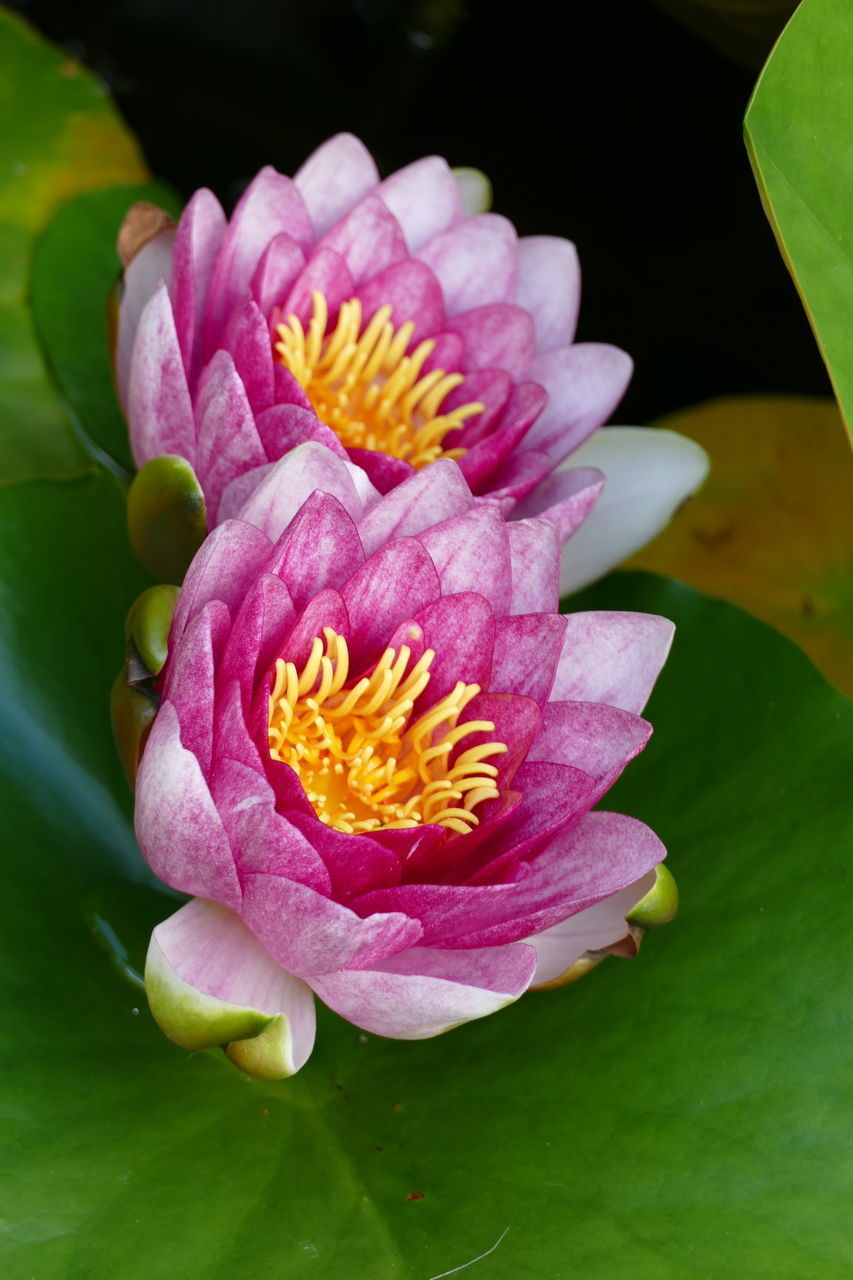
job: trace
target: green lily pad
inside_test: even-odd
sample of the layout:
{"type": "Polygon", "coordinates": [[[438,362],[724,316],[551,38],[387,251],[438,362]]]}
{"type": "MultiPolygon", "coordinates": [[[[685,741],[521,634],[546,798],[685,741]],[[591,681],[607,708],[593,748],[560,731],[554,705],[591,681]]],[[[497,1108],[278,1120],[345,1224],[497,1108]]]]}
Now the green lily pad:
{"type": "Polygon", "coordinates": [[[572,987],[527,996],[508,1010],[432,1041],[405,1043],[366,1037],[329,1013],[321,1014],[316,1053],[297,1078],[271,1086],[248,1080],[216,1053],[188,1053],[167,1042],[149,1018],[139,989],[119,975],[139,970],[150,925],[175,904],[153,893],[133,851],[126,786],[112,754],[106,711],[112,670],[122,662],[124,613],[143,583],[124,540],[122,504],[114,480],[101,476],[64,484],[41,481],[0,492],[0,644],[9,677],[2,684],[7,875],[0,947],[7,994],[2,1006],[4,1275],[150,1280],[253,1275],[431,1280],[484,1255],[469,1271],[496,1280],[541,1280],[573,1275],[609,1280],[746,1275],[764,1280],[847,1280],[853,1267],[847,1209],[853,1177],[850,1011],[849,887],[853,814],[849,802],[853,708],[789,641],[739,610],[649,575],[618,575],[583,594],[573,607],[626,607],[667,613],[680,624],[676,644],[649,711],[657,732],[609,800],[653,824],[668,844],[683,903],[676,921],[647,936],[636,961],[610,959],[572,987]]]}
{"type": "Polygon", "coordinates": [[[121,270],[115,247],[117,233],[126,212],[135,201],[146,201],[179,213],[180,202],[165,184],[150,182],[106,188],[84,193],[65,204],[41,236],[35,248],[32,273],[32,303],[34,324],[57,388],[86,441],[127,473],[133,468],[126,424],[119,406],[112,373],[107,334],[107,304],[121,270]]]}
{"type": "Polygon", "coordinates": [[[809,317],[849,431],[853,432],[853,356],[849,334],[853,302],[853,225],[849,197],[853,176],[853,150],[850,145],[850,120],[853,109],[853,79],[850,74],[850,50],[853,45],[853,9],[847,0],[803,0],[784,30],[755,88],[745,119],[746,144],[766,212],[809,317]]]}
{"type": "Polygon", "coordinates": [[[67,199],[90,188],[143,179],[147,174],[137,147],[115,110],[104,88],[73,59],[42,41],[20,18],[0,9],[0,98],[7,123],[0,137],[0,407],[0,482],[37,473],[69,473],[87,464],[84,452],[46,376],[27,303],[31,256],[36,237],[67,199]]]}

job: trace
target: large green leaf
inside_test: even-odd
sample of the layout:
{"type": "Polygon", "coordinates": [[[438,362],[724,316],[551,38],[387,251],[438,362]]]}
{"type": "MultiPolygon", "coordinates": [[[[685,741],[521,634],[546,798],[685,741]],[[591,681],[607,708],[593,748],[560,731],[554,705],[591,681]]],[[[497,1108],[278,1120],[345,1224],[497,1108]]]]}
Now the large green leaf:
{"type": "Polygon", "coordinates": [[[137,968],[151,922],[172,907],[134,883],[126,798],[111,756],[105,709],[111,662],[119,662],[122,612],[141,582],[124,545],[121,503],[113,481],[96,478],[65,484],[41,482],[0,492],[5,586],[0,636],[12,677],[3,681],[3,748],[16,779],[3,804],[10,870],[5,879],[2,949],[7,989],[3,1007],[5,1276],[144,1280],[255,1276],[430,1280],[489,1252],[471,1271],[494,1280],[548,1280],[574,1275],[610,1280],[750,1275],[768,1280],[847,1280],[853,1268],[847,1213],[853,1180],[848,875],[853,819],[849,798],[853,711],[790,642],[737,610],[649,576],[619,576],[588,592],[581,604],[659,610],[678,619],[678,641],[650,710],[657,734],[614,794],[612,803],[651,822],[667,841],[683,897],[683,912],[631,962],[611,960],[574,987],[527,997],[507,1011],[433,1041],[410,1044],[367,1038],[331,1015],[321,1017],[316,1053],[299,1077],[277,1086],[248,1081],[214,1054],[187,1054],[164,1040],[149,1018],[140,992],[121,978],[89,935],[94,924],[106,944],[112,928],[137,968]]]}
{"type": "Polygon", "coordinates": [[[853,9],[848,0],[803,0],[785,29],[761,75],[746,114],[745,131],[747,147],[765,207],[782,252],[802,298],[835,389],[848,429],[853,431],[853,352],[849,335],[853,301],[853,224],[849,196],[853,180],[853,149],[850,145],[850,120],[853,109],[853,78],[850,71],[850,51],[853,46],[853,9]]]}
{"type": "Polygon", "coordinates": [[[109,458],[127,471],[133,467],[126,426],[117,400],[109,357],[106,317],[107,302],[120,270],[115,245],[117,232],[129,207],[136,201],[147,201],[179,213],[179,202],[167,186],[151,182],[86,192],[63,206],[36,245],[32,278],[32,306],[36,328],[58,387],[81,431],[109,458]]]}
{"type": "Polygon", "coordinates": [[[0,106],[5,125],[0,134],[0,421],[0,482],[40,472],[63,473],[78,469],[86,458],[46,377],[27,305],[31,253],[36,237],[63,202],[78,193],[99,186],[143,179],[147,175],[136,145],[121,122],[103,87],[85,72],[76,61],[41,41],[22,20],[0,9],[0,106]]]}

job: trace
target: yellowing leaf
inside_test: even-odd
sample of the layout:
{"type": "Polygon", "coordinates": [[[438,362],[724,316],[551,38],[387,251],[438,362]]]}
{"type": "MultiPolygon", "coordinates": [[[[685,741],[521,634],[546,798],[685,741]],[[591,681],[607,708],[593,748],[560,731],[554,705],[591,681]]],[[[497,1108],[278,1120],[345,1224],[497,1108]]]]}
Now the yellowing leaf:
{"type": "Polygon", "coordinates": [[[630,566],[673,576],[702,591],[740,605],[796,641],[831,681],[853,696],[853,459],[834,402],[817,399],[778,397],[721,399],[668,417],[658,425],[682,432],[704,446],[711,458],[711,474],[703,489],[683,508],[666,531],[629,561],[630,566]]]}

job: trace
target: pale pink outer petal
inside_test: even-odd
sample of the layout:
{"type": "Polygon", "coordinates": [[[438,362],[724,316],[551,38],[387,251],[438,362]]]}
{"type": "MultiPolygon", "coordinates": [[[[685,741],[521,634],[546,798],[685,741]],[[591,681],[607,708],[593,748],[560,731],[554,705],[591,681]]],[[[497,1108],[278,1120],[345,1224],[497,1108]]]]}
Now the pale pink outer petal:
{"type": "Polygon", "coordinates": [[[142,312],[137,330],[129,373],[126,408],[134,457],[139,466],[161,454],[178,454],[195,464],[196,431],[190,395],[166,284],[162,280],[142,312]]]}
{"type": "Polygon", "coordinates": [[[287,1075],[295,1074],[307,1060],[313,1047],[315,1031],[315,1010],[312,992],[306,984],[277,965],[236,914],[217,903],[196,898],[155,928],[151,940],[177,977],[200,993],[227,1004],[255,1010],[270,1015],[284,1014],[288,1024],[287,1049],[287,1075]]]}
{"type": "Polygon", "coordinates": [[[349,1021],[371,1033],[392,1038],[415,1040],[433,1037],[467,1021],[489,1015],[517,999],[528,988],[536,963],[535,951],[522,944],[457,951],[413,947],[373,970],[351,970],[311,977],[310,984],[325,1003],[349,1021]]]}
{"type": "Polygon", "coordinates": [[[330,249],[344,260],[356,286],[367,280],[373,275],[407,258],[406,242],[398,223],[379,196],[369,195],[351,210],[327,232],[318,246],[319,250],[330,249]]]}
{"type": "Polygon", "coordinates": [[[185,893],[210,898],[236,910],[241,900],[241,892],[228,839],[196,757],[181,745],[178,716],[170,702],[164,701],[159,710],[144,749],[137,779],[135,818],[135,830],[143,856],[157,876],[172,887],[185,893]]]}
{"type": "Polygon", "coordinates": [[[518,244],[518,285],[515,302],[530,313],[534,321],[537,352],[570,345],[574,336],[580,303],[580,272],[575,245],[564,239],[547,236],[521,237],[518,244]]]}
{"type": "Polygon", "coordinates": [[[507,526],[510,545],[512,570],[512,592],[508,612],[513,615],[540,612],[555,612],[558,605],[559,540],[556,525],[544,519],[512,520],[507,526]]]}
{"type": "Polygon", "coordinates": [[[173,264],[170,292],[178,336],[188,376],[192,381],[199,369],[202,322],[210,283],[227,224],[223,210],[212,192],[203,188],[194,193],[181,216],[175,237],[173,264]]]}
{"type": "Polygon", "coordinates": [[[464,217],[464,209],[458,185],[445,161],[439,157],[433,156],[421,159],[393,174],[378,187],[377,193],[394,215],[403,230],[410,252],[414,253],[431,238],[464,217]]]}
{"type": "Polygon", "coordinates": [[[117,385],[121,402],[126,408],[128,397],[128,386],[132,354],[141,315],[162,280],[168,288],[172,272],[172,258],[175,236],[174,229],[166,229],[151,239],[134,257],[125,269],[122,284],[115,363],[117,385]]]}
{"type": "Polygon", "coordinates": [[[624,393],[633,369],[631,358],[618,348],[607,344],[585,343],[559,348],[533,356],[527,375],[548,390],[548,402],[525,438],[526,447],[546,452],[554,466],[580,445],[594,430],[607,420],[624,393]]]}
{"type": "Polygon", "coordinates": [[[296,447],[276,463],[239,513],[239,519],[261,529],[272,540],[276,540],[304,502],[316,490],[321,490],[337,498],[356,522],[378,501],[380,496],[361,469],[348,461],[340,458],[319,443],[307,442],[296,447]]]}
{"type": "Polygon", "coordinates": [[[329,139],[313,152],[293,177],[310,214],[317,235],[321,235],[372,189],[378,183],[379,175],[372,157],[358,138],[348,133],[340,133],[329,139]]]}
{"type": "MultiPolygon", "coordinates": [[[[501,215],[483,214],[462,221],[433,237],[417,254],[433,271],[442,287],[447,315],[451,316],[491,303],[512,301],[517,287],[517,238],[512,224],[501,215]]],[[[541,379],[531,373],[537,382],[541,379]]]]}
{"type": "Polygon", "coordinates": [[[552,981],[566,973],[586,951],[600,950],[621,940],[627,933],[626,916],[655,883],[655,871],[650,871],[633,883],[610,897],[550,928],[527,938],[525,942],[536,950],[537,962],[532,985],[552,981]]]}
{"type": "MultiPolygon", "coordinates": [[[[589,517],[590,513],[601,500],[601,495],[607,481],[602,471],[591,467],[578,467],[573,464],[576,455],[572,455],[571,464],[551,473],[514,507],[512,513],[512,519],[540,516],[553,522],[557,528],[561,545],[566,543],[589,517]]],[[[571,558],[564,549],[563,562],[571,558]]]]}
{"type": "Polygon", "coordinates": [[[574,701],[604,703],[639,715],[645,705],[670,649],[675,629],[672,622],[659,616],[641,613],[592,611],[566,615],[566,633],[550,697],[552,701],[574,701]]]}
{"type": "Polygon", "coordinates": [[[391,490],[366,512],[359,522],[359,532],[367,555],[392,539],[413,536],[428,528],[473,509],[474,499],[455,462],[445,459],[440,460],[420,470],[391,490]]]}
{"type": "Polygon", "coordinates": [[[601,576],[655,537],[666,525],[684,501],[702,485],[709,470],[709,458],[699,444],[677,433],[659,428],[606,427],[596,432],[568,459],[567,466],[600,467],[606,477],[604,491],[595,509],[564,551],[561,569],[561,595],[574,591],[601,576]]]}
{"type": "Polygon", "coordinates": [[[373,965],[417,943],[422,931],[419,923],[398,912],[376,912],[365,919],[307,886],[275,875],[249,873],[244,880],[244,895],[240,915],[274,959],[285,968],[312,982],[317,974],[339,970],[373,965]]]}
{"type": "Polygon", "coordinates": [[[181,637],[189,621],[199,613],[210,600],[220,600],[228,606],[233,616],[264,565],[272,549],[271,541],[253,525],[238,521],[229,521],[220,525],[207,537],[190,565],[180,594],[171,629],[171,645],[175,644],[181,637]]]}
{"type": "Polygon", "coordinates": [[[197,434],[196,469],[205,494],[209,527],[219,523],[219,504],[225,488],[247,470],[264,465],[267,461],[266,453],[260,439],[244,385],[228,352],[219,348],[202,374],[196,399],[197,434]]]}

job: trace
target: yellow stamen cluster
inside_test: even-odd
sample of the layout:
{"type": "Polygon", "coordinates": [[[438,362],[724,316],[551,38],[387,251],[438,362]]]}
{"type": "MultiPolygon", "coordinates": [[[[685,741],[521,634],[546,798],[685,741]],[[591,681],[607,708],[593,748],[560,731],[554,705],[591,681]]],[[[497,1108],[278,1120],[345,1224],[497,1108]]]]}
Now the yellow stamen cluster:
{"type": "Polygon", "coordinates": [[[440,408],[450,392],[465,382],[462,374],[435,369],[421,377],[422,368],[435,347],[434,340],[424,340],[407,356],[415,325],[410,320],[395,329],[391,322],[392,308],[386,304],[375,313],[362,332],[362,308],[358,298],[342,304],[334,332],[327,336],[328,308],[325,296],[319,291],[312,294],[313,314],[306,333],[297,315],[291,314],[277,328],[280,341],[274,346],[280,360],[306,392],[321,420],[334,430],[346,447],[378,451],[407,461],[417,470],[441,457],[460,458],[466,451],[460,448],[444,450],[441,444],[448,433],[463,426],[467,419],[482,412],[484,405],[472,402],[443,413],[440,408]]]}
{"type": "Polygon", "coordinates": [[[453,690],[410,724],[414,703],[426,688],[436,651],[429,649],[410,666],[412,651],[407,645],[386,649],[371,673],[348,686],[349,656],[345,639],[330,628],[324,628],[323,638],[315,638],[310,655],[301,671],[291,662],[278,658],[269,707],[269,744],[271,757],[293,767],[313,808],[323,823],[345,832],[364,832],[434,823],[464,835],[479,823],[473,810],[483,801],[497,797],[497,769],[486,760],[508,750],[504,743],[486,742],[463,751],[450,763],[453,748],[469,733],[494,733],[494,722],[478,720],[458,723],[461,712],[480,691],[479,685],[458,682],[453,690]]]}

